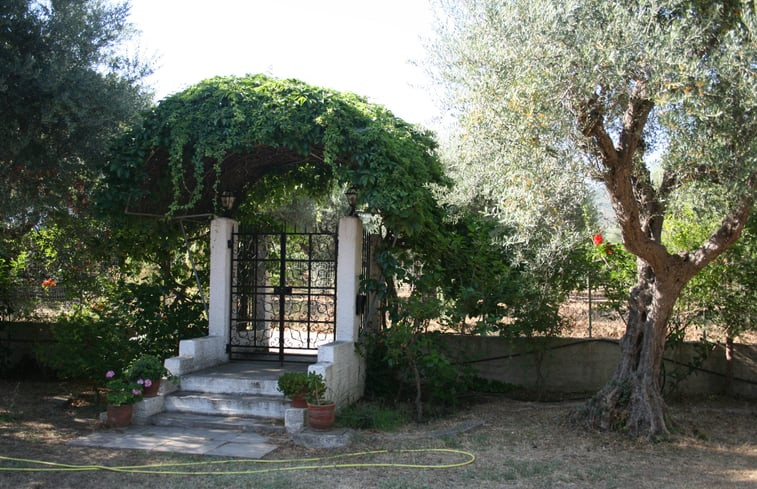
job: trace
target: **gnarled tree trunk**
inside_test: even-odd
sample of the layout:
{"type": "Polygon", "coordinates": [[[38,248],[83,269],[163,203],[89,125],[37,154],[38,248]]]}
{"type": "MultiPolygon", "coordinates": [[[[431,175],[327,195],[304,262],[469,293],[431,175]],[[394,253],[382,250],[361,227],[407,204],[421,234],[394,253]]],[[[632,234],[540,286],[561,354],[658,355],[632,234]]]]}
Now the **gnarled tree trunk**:
{"type": "MultiPolygon", "coordinates": [[[[667,196],[675,184],[675,177],[664,172],[660,186],[653,185],[649,170],[640,162],[643,130],[653,105],[646,92],[646,82],[641,79],[635,80],[616,146],[605,127],[602,109],[597,97],[590,99],[580,111],[579,122],[585,136],[594,143],[602,169],[602,179],[611,198],[626,249],[637,256],[637,285],[632,289],[629,300],[629,315],[626,332],[621,340],[621,360],[613,378],[589,402],[582,412],[585,422],[598,428],[624,430],[635,436],[646,438],[654,438],[667,435],[666,410],[659,383],[668,322],[675,302],[686,283],[711,261],[731,246],[738,238],[748,218],[754,199],[749,191],[733,207],[720,226],[699,248],[686,253],[670,254],[662,244],[661,237],[667,196]]],[[[748,186],[754,189],[757,175],[752,174],[748,186]]]]}
{"type": "Polygon", "coordinates": [[[638,284],[631,291],[629,302],[629,317],[626,331],[620,342],[621,352],[620,362],[611,380],[589,402],[585,414],[586,420],[589,424],[605,429],[626,431],[633,436],[651,438],[667,435],[666,409],[659,382],[663,353],[665,347],[667,323],[680,290],[675,284],[668,280],[657,280],[650,266],[639,260],[638,284]]]}

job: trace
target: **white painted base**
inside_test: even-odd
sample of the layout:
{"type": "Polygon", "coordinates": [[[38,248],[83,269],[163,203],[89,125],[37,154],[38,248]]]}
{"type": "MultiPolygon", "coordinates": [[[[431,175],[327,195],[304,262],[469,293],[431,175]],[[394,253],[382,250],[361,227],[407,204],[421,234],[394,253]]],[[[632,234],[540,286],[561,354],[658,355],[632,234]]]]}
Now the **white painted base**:
{"type": "Polygon", "coordinates": [[[365,384],[365,359],[357,353],[354,342],[344,342],[340,341],[321,346],[318,352],[318,362],[309,366],[308,371],[319,374],[323,377],[327,386],[327,397],[335,402],[338,410],[353,403],[362,397],[365,384]]]}
{"type": "Polygon", "coordinates": [[[134,404],[132,419],[133,424],[141,425],[146,424],[148,418],[154,415],[165,411],[165,395],[175,392],[179,389],[178,385],[163,378],[161,382],[159,391],[157,397],[145,398],[139,402],[134,404]]]}
{"type": "Polygon", "coordinates": [[[301,432],[305,426],[305,417],[306,409],[302,408],[289,408],[285,410],[285,430],[290,434],[301,432]]]}
{"type": "Polygon", "coordinates": [[[228,355],[226,352],[226,342],[224,337],[220,336],[208,336],[180,341],[179,348],[179,356],[170,358],[165,360],[164,365],[168,371],[175,376],[179,376],[199,370],[219,365],[228,362],[228,355]]]}

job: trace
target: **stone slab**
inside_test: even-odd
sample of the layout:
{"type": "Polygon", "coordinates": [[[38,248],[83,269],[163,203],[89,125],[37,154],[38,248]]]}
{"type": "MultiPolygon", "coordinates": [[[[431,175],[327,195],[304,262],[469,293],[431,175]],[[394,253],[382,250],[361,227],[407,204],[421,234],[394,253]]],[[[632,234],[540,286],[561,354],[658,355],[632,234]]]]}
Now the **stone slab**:
{"type": "Polygon", "coordinates": [[[335,448],[341,448],[349,446],[351,443],[353,434],[352,430],[346,429],[336,429],[327,431],[323,431],[310,429],[306,429],[300,432],[292,434],[292,438],[295,444],[303,446],[312,449],[335,448]]]}
{"type": "Polygon", "coordinates": [[[132,426],[127,428],[100,431],[71,441],[68,445],[121,449],[127,449],[229,457],[255,459],[261,458],[278,447],[269,443],[267,438],[256,433],[218,430],[145,426],[132,426]]]}

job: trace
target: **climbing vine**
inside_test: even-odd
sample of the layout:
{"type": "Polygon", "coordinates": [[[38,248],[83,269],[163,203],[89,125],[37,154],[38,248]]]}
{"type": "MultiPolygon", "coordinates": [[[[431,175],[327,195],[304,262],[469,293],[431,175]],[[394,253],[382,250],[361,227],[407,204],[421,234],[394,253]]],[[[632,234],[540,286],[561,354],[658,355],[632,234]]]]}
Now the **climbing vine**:
{"type": "Polygon", "coordinates": [[[220,193],[231,190],[242,200],[259,180],[274,174],[291,184],[318,187],[325,192],[332,187],[311,179],[315,175],[331,182],[352,185],[358,189],[361,207],[367,212],[381,215],[385,226],[401,236],[416,236],[433,228],[441,214],[429,188],[430,184],[447,184],[436,153],[436,144],[431,133],[403,121],[381,106],[369,103],[359,96],[311,86],[296,80],[280,80],[261,75],[244,77],[222,77],[210,79],[163,100],[114,145],[107,175],[109,194],[102,197],[113,206],[160,213],[168,216],[197,213],[220,213],[220,193]],[[299,170],[302,168],[322,168],[320,172],[299,170]]]}

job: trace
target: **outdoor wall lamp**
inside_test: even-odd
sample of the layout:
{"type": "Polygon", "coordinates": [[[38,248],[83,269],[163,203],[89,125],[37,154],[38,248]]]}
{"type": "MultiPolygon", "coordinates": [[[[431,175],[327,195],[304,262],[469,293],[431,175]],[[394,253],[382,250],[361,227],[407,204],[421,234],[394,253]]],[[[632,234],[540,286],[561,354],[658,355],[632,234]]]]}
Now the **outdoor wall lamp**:
{"type": "Polygon", "coordinates": [[[350,207],[350,211],[349,216],[354,216],[356,214],[357,191],[354,187],[350,187],[345,193],[350,207]]]}
{"type": "Polygon", "coordinates": [[[231,191],[227,190],[221,193],[220,199],[222,207],[225,209],[227,215],[230,215],[232,209],[235,201],[235,196],[231,191]]]}

